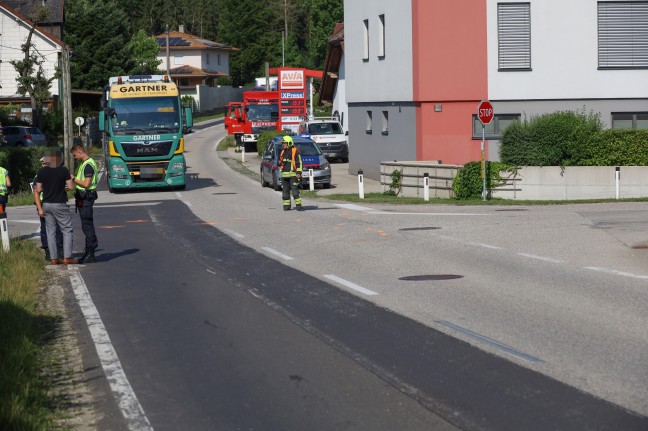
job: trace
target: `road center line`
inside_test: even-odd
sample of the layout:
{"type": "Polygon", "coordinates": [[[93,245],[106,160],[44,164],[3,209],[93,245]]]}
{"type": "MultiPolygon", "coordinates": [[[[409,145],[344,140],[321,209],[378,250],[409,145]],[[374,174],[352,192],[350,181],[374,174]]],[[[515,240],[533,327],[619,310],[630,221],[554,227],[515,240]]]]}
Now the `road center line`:
{"type": "Polygon", "coordinates": [[[324,277],[329,279],[349,288],[357,291],[369,296],[378,295],[378,293],[365,288],[355,284],[351,282],[341,278],[334,275],[324,275],[324,277]]]}
{"type": "Polygon", "coordinates": [[[640,279],[648,279],[648,276],[646,275],[635,274],[621,271],[610,269],[599,267],[585,267],[585,269],[616,275],[628,277],[640,279]]]}
{"type": "Polygon", "coordinates": [[[72,268],[70,278],[72,287],[87,324],[105,375],[119,407],[124,417],[129,430],[146,431],[153,429],[140,404],[127,378],[101,319],[98,311],[94,305],[86,286],[77,268],[72,268]]]}
{"type": "Polygon", "coordinates": [[[490,249],[502,250],[502,247],[500,247],[483,243],[479,243],[471,242],[469,244],[478,246],[490,249]]]}
{"type": "Polygon", "coordinates": [[[238,238],[243,238],[246,237],[242,234],[232,230],[228,229],[224,229],[225,232],[229,233],[234,236],[238,238]]]}
{"type": "Polygon", "coordinates": [[[483,342],[493,347],[502,352],[528,362],[535,363],[544,363],[544,361],[538,358],[534,357],[514,348],[485,336],[447,321],[440,320],[434,322],[445,327],[453,330],[469,337],[483,342]]]}
{"type": "Polygon", "coordinates": [[[280,252],[268,247],[262,247],[262,250],[264,250],[271,254],[272,254],[281,258],[285,260],[293,260],[293,258],[280,252]]]}

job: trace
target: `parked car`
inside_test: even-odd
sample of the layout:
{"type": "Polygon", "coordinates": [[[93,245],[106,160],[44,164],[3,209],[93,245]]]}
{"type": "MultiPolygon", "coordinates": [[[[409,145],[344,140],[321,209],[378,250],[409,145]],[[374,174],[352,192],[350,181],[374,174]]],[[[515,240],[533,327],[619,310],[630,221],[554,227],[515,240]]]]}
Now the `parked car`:
{"type": "MultiPolygon", "coordinates": [[[[331,172],[330,165],[326,158],[322,153],[319,146],[311,139],[302,137],[294,136],[293,140],[296,146],[300,151],[302,159],[303,170],[302,175],[302,186],[309,185],[309,169],[313,170],[314,183],[322,185],[323,188],[330,188],[331,184],[331,172]]],[[[282,146],[282,136],[276,136],[269,142],[264,149],[260,166],[261,186],[266,187],[270,186],[275,190],[282,190],[280,172],[278,165],[278,161],[282,146]]]]}
{"type": "Polygon", "coordinates": [[[337,117],[316,117],[303,120],[299,125],[298,134],[305,137],[309,137],[315,141],[319,146],[323,154],[329,159],[338,159],[344,162],[348,162],[349,158],[349,150],[347,138],[348,132],[344,134],[342,126],[337,117]]]}
{"type": "Polygon", "coordinates": [[[21,147],[26,146],[47,146],[47,140],[44,134],[36,127],[22,126],[3,126],[2,131],[4,138],[3,146],[21,147]]]}

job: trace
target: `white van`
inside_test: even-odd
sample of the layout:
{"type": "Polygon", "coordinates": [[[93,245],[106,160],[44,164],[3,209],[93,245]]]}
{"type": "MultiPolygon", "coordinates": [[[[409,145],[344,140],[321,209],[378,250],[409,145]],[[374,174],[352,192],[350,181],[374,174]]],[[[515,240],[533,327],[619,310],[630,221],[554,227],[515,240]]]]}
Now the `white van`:
{"type": "Polygon", "coordinates": [[[347,138],[348,132],[344,133],[341,125],[337,117],[316,117],[314,118],[308,118],[302,121],[299,126],[298,134],[305,137],[309,137],[317,143],[321,151],[327,159],[337,159],[347,163],[349,159],[349,150],[347,138]]]}

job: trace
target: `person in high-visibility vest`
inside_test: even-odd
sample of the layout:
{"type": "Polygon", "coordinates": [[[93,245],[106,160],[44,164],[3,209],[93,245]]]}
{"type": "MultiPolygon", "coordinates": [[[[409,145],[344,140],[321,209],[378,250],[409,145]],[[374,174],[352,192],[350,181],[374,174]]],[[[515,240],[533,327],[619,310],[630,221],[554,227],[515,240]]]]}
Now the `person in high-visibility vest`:
{"type": "Polygon", "coordinates": [[[11,187],[11,182],[8,171],[4,168],[0,166],[0,213],[5,212],[8,199],[8,188],[11,187]]]}
{"type": "Polygon", "coordinates": [[[291,200],[290,196],[291,190],[297,211],[303,211],[302,200],[300,195],[302,171],[302,162],[300,150],[295,147],[293,140],[290,136],[283,136],[282,141],[282,147],[278,160],[282,182],[282,190],[283,208],[285,212],[291,209],[291,200]]]}
{"type": "Polygon", "coordinates": [[[75,185],[75,196],[76,206],[80,215],[82,230],[85,236],[85,249],[84,254],[79,260],[80,263],[92,263],[96,262],[95,251],[98,246],[98,242],[94,226],[93,211],[93,206],[94,202],[97,198],[98,168],[95,160],[88,155],[83,145],[79,143],[73,145],[70,151],[75,159],[80,161],[76,174],[72,179],[75,185]]]}

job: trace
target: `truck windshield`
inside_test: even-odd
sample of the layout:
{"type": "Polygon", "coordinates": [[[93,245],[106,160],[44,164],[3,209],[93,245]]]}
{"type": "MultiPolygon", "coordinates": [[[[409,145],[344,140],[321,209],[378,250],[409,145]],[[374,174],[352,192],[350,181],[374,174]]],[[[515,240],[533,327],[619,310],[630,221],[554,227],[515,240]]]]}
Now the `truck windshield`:
{"type": "Polygon", "coordinates": [[[152,97],[147,98],[135,98],[113,99],[111,105],[115,111],[115,115],[112,120],[112,130],[115,135],[125,135],[141,133],[179,133],[180,129],[180,117],[177,98],[173,97],[152,97]]]}
{"type": "Polygon", "coordinates": [[[278,104],[272,104],[268,105],[249,105],[247,108],[247,117],[249,121],[274,121],[278,120],[278,104]]]}
{"type": "Polygon", "coordinates": [[[342,129],[339,123],[313,123],[308,126],[309,133],[312,135],[322,135],[339,134],[343,134],[342,129]]]}

